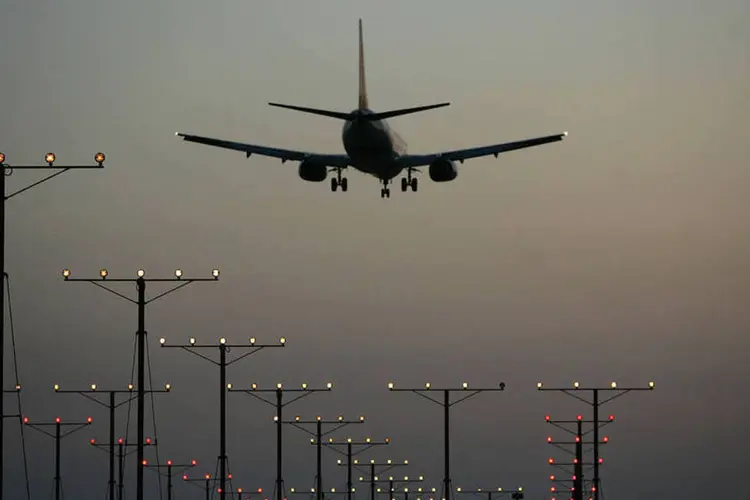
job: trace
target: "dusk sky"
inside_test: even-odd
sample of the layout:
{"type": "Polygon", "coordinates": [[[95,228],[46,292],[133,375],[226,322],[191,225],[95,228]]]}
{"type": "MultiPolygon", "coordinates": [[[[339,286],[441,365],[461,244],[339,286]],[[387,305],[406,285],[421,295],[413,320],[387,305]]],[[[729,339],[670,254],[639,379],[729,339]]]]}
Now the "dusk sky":
{"type": "MultiPolygon", "coordinates": [[[[60,273],[66,267],[77,277],[94,277],[105,266],[113,277],[132,277],[143,267],[149,277],[171,277],[176,267],[189,276],[208,277],[213,267],[222,269],[219,283],[196,283],[148,306],[146,324],[154,385],[173,384],[172,394],[155,396],[160,460],[199,461],[193,476],[214,473],[218,452],[218,368],[179,349],[160,349],[158,340],[245,343],[251,335],[268,344],[287,337],[285,349],[266,349],[230,367],[227,378],[236,387],[334,383],[334,389],[288,406],[285,416],[366,417],[366,423],[332,434],[338,438],[390,437],[392,443],[359,457],[411,461],[393,475],[426,476],[424,487],[441,487],[443,455],[441,408],[411,393],[388,393],[389,380],[402,387],[508,384],[504,393],[484,393],[454,408],[452,415],[452,479],[462,488],[524,487],[528,499],[549,498],[549,456],[565,457],[546,443],[547,436],[563,437],[543,419],[590,415],[590,408],[562,394],[536,392],[536,383],[643,386],[654,379],[656,391],[628,394],[601,409],[618,420],[604,430],[602,485],[605,500],[747,498],[750,293],[750,140],[750,4],[745,0],[420,1],[308,1],[260,2],[176,0],[115,2],[0,0],[0,149],[11,164],[43,164],[44,152],[54,151],[60,164],[91,163],[95,151],[107,153],[105,170],[70,172],[6,202],[6,270],[9,274],[25,414],[32,420],[94,418],[94,425],[63,441],[63,481],[66,497],[90,500],[106,497],[108,456],[87,444],[89,439],[107,440],[107,411],[77,395],[54,394],[53,383],[66,389],[125,388],[131,379],[136,307],[87,283],[64,283],[60,273]],[[465,162],[456,181],[438,184],[423,175],[418,193],[393,191],[390,199],[380,199],[378,180],[351,170],[346,194],[298,178],[297,164],[182,142],[176,132],[324,153],[343,153],[340,121],[267,106],[269,101],[349,112],[357,106],[357,18],[363,19],[369,102],[378,111],[451,101],[450,107],[389,120],[415,154],[485,145],[569,131],[563,142],[465,162]]],[[[229,461],[236,488],[273,490],[275,475],[274,409],[247,395],[230,393],[228,397],[229,461]]],[[[305,433],[286,427],[284,477],[287,489],[314,486],[315,451],[305,433]]],[[[53,486],[54,441],[29,429],[26,435],[33,498],[46,498],[53,486]]],[[[18,423],[6,418],[4,487],[7,498],[25,499],[18,423]]],[[[324,487],[343,489],[347,478],[335,452],[324,449],[324,487]]],[[[7,180],[9,193],[38,179],[43,172],[15,172],[7,180]]],[[[5,325],[5,390],[14,386],[9,325],[5,325]]],[[[127,498],[135,499],[135,453],[127,465],[127,498]]],[[[202,498],[200,489],[179,482],[176,499],[202,498]]],[[[159,499],[154,471],[146,471],[147,499],[159,499]]],[[[126,409],[118,412],[118,436],[125,433],[126,409]]],[[[6,413],[15,413],[15,396],[5,395],[6,413]]],[[[135,442],[135,405],[128,436],[135,442]]],[[[116,287],[135,298],[134,285],[116,287]]],[[[149,405],[147,435],[155,433],[149,405]]],[[[366,489],[358,485],[357,500],[366,500],[366,489]]],[[[153,283],[149,297],[165,289],[153,283]]]]}

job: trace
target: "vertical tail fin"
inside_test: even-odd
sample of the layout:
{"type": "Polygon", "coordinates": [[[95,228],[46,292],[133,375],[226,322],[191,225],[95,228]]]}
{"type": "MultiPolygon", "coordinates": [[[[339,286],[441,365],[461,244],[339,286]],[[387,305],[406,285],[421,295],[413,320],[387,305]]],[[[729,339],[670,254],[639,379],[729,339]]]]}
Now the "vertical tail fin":
{"type": "Polygon", "coordinates": [[[362,21],[360,17],[359,22],[359,92],[358,109],[362,109],[369,108],[365,79],[365,68],[364,57],[363,40],[362,21]]]}

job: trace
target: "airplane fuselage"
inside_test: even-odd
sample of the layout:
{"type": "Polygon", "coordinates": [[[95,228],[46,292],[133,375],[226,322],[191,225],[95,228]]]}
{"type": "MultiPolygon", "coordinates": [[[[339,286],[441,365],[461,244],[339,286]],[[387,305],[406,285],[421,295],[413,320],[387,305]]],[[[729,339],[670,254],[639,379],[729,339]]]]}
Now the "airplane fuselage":
{"type": "Polygon", "coordinates": [[[364,115],[373,114],[373,110],[367,109],[352,111],[353,119],[344,122],[342,133],[342,140],[344,148],[352,161],[354,168],[384,180],[389,180],[399,175],[403,169],[397,161],[400,156],[406,154],[406,144],[401,138],[389,125],[386,120],[375,120],[359,119],[364,115]]]}

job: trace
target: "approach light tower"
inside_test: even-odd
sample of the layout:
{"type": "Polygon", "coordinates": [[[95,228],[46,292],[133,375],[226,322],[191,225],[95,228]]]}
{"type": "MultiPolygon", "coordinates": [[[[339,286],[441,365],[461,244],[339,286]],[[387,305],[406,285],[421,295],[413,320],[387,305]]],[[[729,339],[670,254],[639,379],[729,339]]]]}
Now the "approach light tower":
{"type": "MultiPolygon", "coordinates": [[[[366,462],[360,463],[358,459],[354,459],[353,462],[355,468],[361,472],[368,474],[368,481],[370,484],[370,500],[376,500],[376,483],[378,480],[378,475],[386,472],[396,467],[409,465],[409,461],[405,460],[402,462],[394,462],[390,459],[379,463],[372,459],[368,463],[366,462]],[[367,465],[370,472],[366,472],[359,467],[367,465]]],[[[364,482],[366,477],[360,476],[360,482],[364,482]]],[[[339,462],[339,466],[348,465],[350,461],[345,464],[339,462]]]]}
{"type": "Polygon", "coordinates": [[[307,383],[303,383],[300,388],[285,388],[281,382],[278,382],[275,389],[260,389],[256,383],[252,383],[250,389],[229,389],[230,392],[243,392],[275,407],[276,411],[274,418],[277,430],[277,465],[276,463],[277,474],[275,488],[276,496],[276,500],[283,500],[284,486],[282,470],[283,465],[282,458],[282,435],[283,419],[282,415],[284,407],[316,392],[330,392],[333,385],[331,382],[326,383],[325,388],[310,388],[307,383]],[[286,402],[282,401],[285,393],[300,394],[286,402]],[[273,402],[259,394],[274,393],[276,398],[273,402]]]}
{"type": "Polygon", "coordinates": [[[166,348],[180,348],[219,367],[220,374],[219,379],[219,387],[220,441],[219,445],[220,453],[218,458],[219,464],[219,490],[220,499],[224,500],[227,490],[226,486],[227,474],[226,433],[226,392],[232,389],[232,384],[226,382],[226,371],[227,367],[249,356],[269,347],[285,347],[287,338],[281,337],[278,344],[259,344],[253,336],[249,340],[249,344],[228,344],[226,338],[221,337],[218,344],[198,344],[195,338],[189,338],[189,345],[169,345],[164,337],[160,339],[160,346],[166,348]],[[219,362],[197,352],[196,349],[217,349],[219,353],[219,362]],[[227,362],[227,353],[232,349],[249,349],[249,351],[227,362]]]}
{"type": "Polygon", "coordinates": [[[424,388],[396,388],[394,382],[388,382],[388,389],[395,392],[399,391],[408,392],[412,392],[444,408],[444,473],[442,498],[446,500],[450,500],[452,496],[452,490],[450,472],[450,408],[482,392],[504,391],[506,383],[500,382],[498,387],[486,388],[475,388],[469,389],[468,382],[463,382],[461,388],[433,388],[429,382],[425,384],[424,388]],[[454,401],[451,401],[450,392],[460,392],[466,394],[454,401]],[[442,393],[443,397],[442,400],[436,399],[426,394],[433,392],[442,393]]]}
{"type": "Polygon", "coordinates": [[[506,489],[501,487],[495,488],[487,488],[465,489],[459,487],[455,489],[458,494],[471,494],[479,496],[485,496],[488,500],[492,500],[498,498],[509,498],[512,500],[523,500],[524,496],[523,487],[519,487],[515,489],[506,489]]]}
{"type": "Polygon", "coordinates": [[[65,281],[90,283],[132,303],[137,305],[138,317],[138,329],[136,333],[138,357],[137,405],[137,500],[143,500],[143,482],[144,460],[143,451],[145,415],[145,360],[146,342],[145,313],[146,305],[195,282],[202,282],[217,281],[219,277],[219,269],[213,269],[211,278],[185,278],[181,269],[174,270],[174,278],[147,278],[144,269],[137,270],[137,278],[110,278],[107,268],[99,270],[99,278],[72,278],[70,269],[63,269],[62,274],[65,281]],[[104,282],[127,283],[135,283],[137,291],[137,299],[133,299],[103,284],[104,282]],[[177,283],[165,291],[147,300],[145,292],[147,282],[166,283],[177,283]]]}
{"type": "MultiPolygon", "coordinates": [[[[109,411],[109,441],[107,446],[109,450],[109,499],[115,499],[115,449],[117,446],[115,439],[115,410],[121,406],[135,399],[134,393],[134,387],[132,383],[124,390],[103,390],[98,388],[97,384],[91,384],[90,389],[82,390],[62,390],[59,384],[53,386],[55,393],[72,393],[81,395],[101,406],[106,407],[109,411]],[[97,398],[97,394],[104,394],[108,395],[108,404],[97,398]],[[125,394],[126,398],[118,403],[116,400],[118,394],[125,394]]],[[[147,393],[170,393],[172,384],[166,383],[163,390],[151,390],[145,392],[147,393]]]]}
{"type": "MultiPolygon", "coordinates": [[[[394,478],[392,475],[387,478],[375,478],[375,483],[384,484],[382,483],[388,484],[388,492],[384,492],[389,494],[388,500],[396,500],[395,496],[394,496],[398,488],[403,488],[404,500],[408,500],[409,492],[408,484],[421,483],[424,481],[424,476],[419,476],[415,478],[411,478],[408,476],[404,476],[403,479],[394,478]]],[[[419,488],[413,492],[420,495],[424,492],[422,488],[419,488]]],[[[379,494],[384,493],[381,488],[377,488],[377,493],[379,494]]],[[[435,488],[433,488],[431,492],[435,493],[435,488]]]]}
{"type": "Polygon", "coordinates": [[[183,464],[174,463],[171,459],[162,464],[154,464],[144,463],[144,467],[156,470],[161,475],[167,477],[167,500],[172,500],[172,492],[173,488],[172,479],[175,474],[183,473],[190,468],[197,466],[197,461],[193,458],[189,463],[183,464]],[[166,470],[165,473],[161,471],[166,470]]]}
{"type": "Polygon", "coordinates": [[[297,428],[312,436],[310,443],[316,446],[316,486],[313,490],[316,494],[316,500],[323,500],[322,461],[322,455],[323,437],[324,437],[350,424],[359,424],[364,423],[365,418],[362,414],[358,420],[346,420],[340,414],[336,420],[325,420],[319,415],[313,420],[303,420],[300,416],[296,416],[294,420],[288,421],[282,421],[282,423],[292,425],[297,428]],[[315,424],[316,428],[315,432],[311,431],[303,425],[315,424]],[[323,432],[323,425],[328,425],[332,426],[329,430],[323,432]]]}
{"type": "Polygon", "coordinates": [[[600,407],[607,403],[632,391],[651,391],[655,389],[655,384],[652,380],[647,387],[620,387],[614,380],[608,387],[582,387],[578,381],[575,381],[572,388],[549,388],[544,386],[543,382],[537,382],[537,390],[542,391],[552,391],[561,392],[591,406],[593,410],[592,422],[593,428],[593,451],[594,455],[593,466],[593,484],[592,488],[594,495],[594,500],[599,500],[600,482],[599,467],[601,459],[599,452],[599,429],[602,422],[599,417],[599,411],[600,407]],[[579,394],[588,392],[592,394],[590,400],[579,394]],[[609,396],[604,399],[600,399],[600,392],[604,392],[609,396]]]}
{"type": "MultiPolygon", "coordinates": [[[[387,437],[382,441],[374,441],[369,437],[368,437],[361,441],[356,441],[351,438],[338,442],[331,437],[326,445],[341,453],[344,453],[334,447],[339,446],[345,446],[347,461],[344,463],[347,467],[347,500],[352,500],[353,487],[352,476],[352,463],[353,457],[375,446],[382,445],[389,445],[391,440],[387,437]],[[352,450],[354,446],[364,446],[356,451],[352,450]]],[[[344,464],[341,460],[338,461],[339,466],[344,464]]]]}
{"type": "Polygon", "coordinates": [[[87,426],[92,424],[93,420],[90,416],[84,422],[62,422],[61,418],[57,417],[54,422],[31,422],[28,417],[24,417],[22,422],[26,425],[39,431],[55,440],[55,500],[60,500],[62,492],[61,463],[61,439],[87,426]],[[44,429],[48,427],[55,427],[54,435],[44,429]],[[66,433],[61,430],[65,428],[70,428],[66,433]]]}
{"type": "MultiPolygon", "coordinates": [[[[559,462],[552,457],[548,459],[549,464],[568,474],[570,479],[557,478],[554,474],[549,477],[553,484],[550,488],[552,495],[557,494],[558,490],[555,484],[565,484],[570,483],[570,490],[572,494],[572,500],[583,500],[586,489],[585,473],[589,471],[591,467],[583,468],[587,466],[594,466],[593,462],[586,462],[584,456],[590,449],[584,450],[582,446],[594,444],[594,441],[585,441],[585,436],[594,431],[594,426],[588,431],[583,431],[583,423],[594,423],[586,420],[580,415],[574,420],[553,420],[548,414],[545,421],[573,436],[572,441],[556,440],[549,436],[546,441],[551,445],[573,456],[572,463],[559,462]],[[573,446],[573,451],[567,448],[573,446]],[[568,427],[575,425],[574,429],[568,427]]],[[[614,415],[610,415],[607,421],[597,426],[600,428],[614,421],[614,415]]],[[[609,443],[609,439],[606,435],[599,444],[605,444],[609,443]]],[[[604,461],[600,456],[597,461],[600,465],[604,461]]],[[[592,500],[590,496],[586,495],[587,499],[592,500]]],[[[593,486],[590,490],[593,496],[593,486]]]]}
{"type": "MultiPolygon", "coordinates": [[[[88,169],[102,169],[105,159],[105,155],[99,152],[94,155],[95,165],[55,165],[56,155],[50,152],[45,154],[44,161],[47,165],[11,165],[5,163],[6,155],[0,151],[0,167],[3,173],[0,177],[0,191],[3,195],[2,206],[0,206],[0,267],[0,279],[7,282],[8,276],[5,267],[5,202],[10,199],[70,170],[88,169]],[[6,177],[11,176],[15,170],[44,170],[53,172],[43,178],[11,193],[6,195],[6,177]]],[[[10,287],[8,282],[0,283],[0,388],[5,394],[4,365],[5,300],[6,286],[9,295],[10,287]]],[[[4,398],[0,397],[0,500],[3,498],[3,477],[5,468],[3,464],[4,436],[4,398]]],[[[18,401],[18,413],[23,414],[20,405],[20,383],[16,372],[16,390],[18,401]]],[[[12,315],[10,319],[12,328],[12,315]]]]}

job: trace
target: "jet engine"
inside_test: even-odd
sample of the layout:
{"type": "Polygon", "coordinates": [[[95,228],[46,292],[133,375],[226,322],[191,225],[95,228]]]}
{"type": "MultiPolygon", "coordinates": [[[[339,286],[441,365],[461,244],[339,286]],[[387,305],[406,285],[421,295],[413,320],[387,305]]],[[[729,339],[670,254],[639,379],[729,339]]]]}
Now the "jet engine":
{"type": "Polygon", "coordinates": [[[438,159],[429,165],[429,175],[432,181],[437,182],[453,181],[458,175],[457,167],[453,161],[446,159],[438,159]]]}
{"type": "Polygon", "coordinates": [[[327,178],[328,170],[327,166],[324,164],[316,163],[309,160],[305,160],[300,163],[298,170],[299,177],[310,182],[322,182],[327,178]]]}

